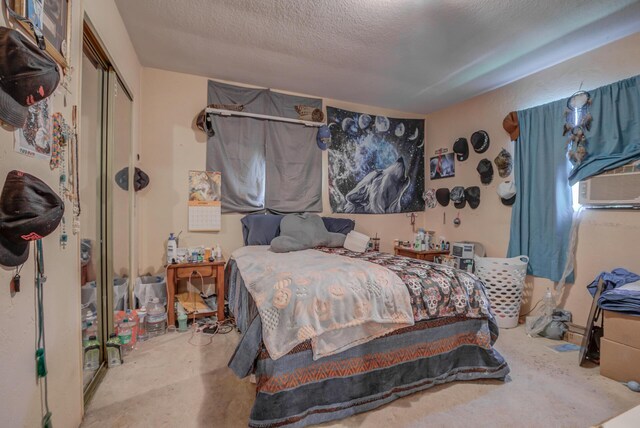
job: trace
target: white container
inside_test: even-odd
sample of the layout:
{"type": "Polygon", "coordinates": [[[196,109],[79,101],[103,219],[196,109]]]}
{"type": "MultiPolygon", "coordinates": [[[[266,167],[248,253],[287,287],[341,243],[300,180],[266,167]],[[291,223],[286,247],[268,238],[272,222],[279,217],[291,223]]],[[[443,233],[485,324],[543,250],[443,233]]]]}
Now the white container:
{"type": "Polygon", "coordinates": [[[173,233],[170,233],[170,235],[167,244],[167,264],[171,264],[175,259],[177,261],[178,257],[177,252],[177,243],[173,233]]]}
{"type": "Polygon", "coordinates": [[[475,274],[484,282],[491,306],[495,314],[497,323],[500,328],[513,328],[518,325],[518,321],[521,303],[522,293],[526,276],[528,262],[529,260],[527,256],[520,256],[512,258],[497,258],[475,257],[475,274]]]}
{"type": "Polygon", "coordinates": [[[160,303],[158,298],[153,298],[147,307],[146,326],[147,337],[150,338],[164,334],[166,332],[167,322],[167,314],[164,305],[160,303]]]}
{"type": "Polygon", "coordinates": [[[148,336],[146,330],[146,323],[147,311],[145,306],[137,310],[138,320],[139,318],[138,327],[138,331],[137,329],[138,334],[137,338],[138,342],[142,342],[147,340],[148,336]]]}

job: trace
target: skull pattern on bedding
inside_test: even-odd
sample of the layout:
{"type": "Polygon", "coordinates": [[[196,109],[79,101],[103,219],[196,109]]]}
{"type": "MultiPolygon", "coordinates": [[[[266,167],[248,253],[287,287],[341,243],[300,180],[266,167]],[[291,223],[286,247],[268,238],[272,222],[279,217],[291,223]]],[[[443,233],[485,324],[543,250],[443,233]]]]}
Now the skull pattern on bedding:
{"type": "Polygon", "coordinates": [[[482,282],[473,274],[446,266],[425,261],[378,252],[356,253],[343,248],[332,248],[320,247],[315,250],[370,262],[385,267],[393,272],[403,280],[409,292],[415,321],[445,317],[463,316],[467,318],[493,318],[489,302],[482,282]]]}

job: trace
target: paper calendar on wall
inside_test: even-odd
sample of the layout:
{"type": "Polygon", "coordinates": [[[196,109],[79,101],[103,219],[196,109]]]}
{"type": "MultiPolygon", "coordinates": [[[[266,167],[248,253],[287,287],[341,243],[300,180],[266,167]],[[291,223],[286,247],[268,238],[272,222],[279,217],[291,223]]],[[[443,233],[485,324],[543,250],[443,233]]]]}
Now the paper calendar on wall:
{"type": "Polygon", "coordinates": [[[189,200],[188,204],[189,216],[189,222],[188,227],[189,231],[221,231],[221,176],[220,172],[201,171],[189,171],[189,200]]]}

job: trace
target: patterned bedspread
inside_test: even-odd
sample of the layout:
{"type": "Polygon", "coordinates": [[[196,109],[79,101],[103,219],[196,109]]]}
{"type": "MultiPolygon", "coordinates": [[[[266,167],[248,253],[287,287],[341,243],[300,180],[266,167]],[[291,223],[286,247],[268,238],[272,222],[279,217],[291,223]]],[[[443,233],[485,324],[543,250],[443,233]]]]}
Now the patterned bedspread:
{"type": "Polygon", "coordinates": [[[492,318],[489,301],[487,297],[482,282],[473,274],[442,265],[415,259],[378,252],[356,253],[343,248],[328,248],[322,247],[315,250],[332,254],[336,254],[365,261],[386,267],[397,274],[403,281],[410,293],[414,319],[416,321],[443,317],[462,316],[466,318],[492,318]]]}

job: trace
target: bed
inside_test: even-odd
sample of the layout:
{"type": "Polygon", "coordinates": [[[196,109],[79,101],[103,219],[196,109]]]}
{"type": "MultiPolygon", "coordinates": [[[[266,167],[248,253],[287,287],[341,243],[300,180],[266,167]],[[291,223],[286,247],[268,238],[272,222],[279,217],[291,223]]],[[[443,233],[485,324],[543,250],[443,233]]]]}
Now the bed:
{"type": "MultiPolygon", "coordinates": [[[[377,408],[398,398],[447,382],[486,379],[504,380],[510,368],[493,346],[498,336],[498,329],[482,284],[474,275],[437,264],[378,252],[355,253],[343,248],[320,247],[310,250],[316,258],[321,255],[343,258],[392,271],[407,288],[413,319],[412,325],[407,325],[339,352],[317,358],[313,340],[303,340],[283,355],[273,359],[265,344],[263,325],[265,314],[256,304],[244,281],[239,262],[232,257],[227,266],[229,307],[243,336],[228,365],[241,378],[254,374],[256,379],[256,397],[248,423],[249,427],[301,427],[343,418],[377,408]]],[[[297,268],[290,263],[291,254],[286,253],[275,256],[294,275],[297,268]]],[[[252,248],[257,262],[261,251],[268,251],[268,246],[252,248]]],[[[332,274],[335,281],[348,281],[332,274]]]]}

